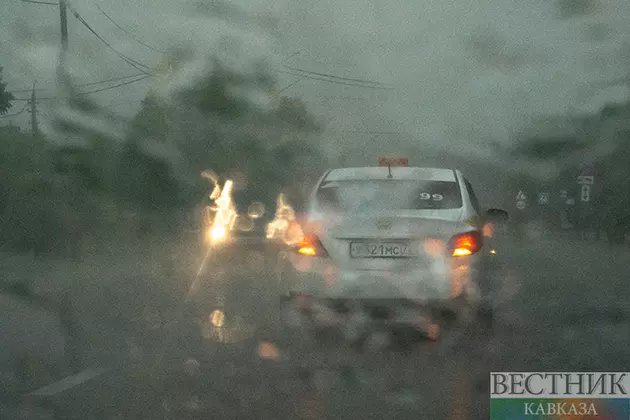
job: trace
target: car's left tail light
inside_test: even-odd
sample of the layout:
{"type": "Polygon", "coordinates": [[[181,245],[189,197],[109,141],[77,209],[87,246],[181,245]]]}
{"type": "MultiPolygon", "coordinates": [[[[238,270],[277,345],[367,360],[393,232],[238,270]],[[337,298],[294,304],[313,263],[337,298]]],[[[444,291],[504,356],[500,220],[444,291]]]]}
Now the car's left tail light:
{"type": "Polygon", "coordinates": [[[297,252],[302,255],[308,256],[319,257],[324,257],[328,255],[326,251],[318,237],[313,235],[308,235],[303,238],[297,245],[297,252]]]}
{"type": "Polygon", "coordinates": [[[481,250],[483,243],[483,238],[481,232],[477,231],[471,231],[453,236],[449,242],[449,254],[454,257],[469,256],[481,250]]]}

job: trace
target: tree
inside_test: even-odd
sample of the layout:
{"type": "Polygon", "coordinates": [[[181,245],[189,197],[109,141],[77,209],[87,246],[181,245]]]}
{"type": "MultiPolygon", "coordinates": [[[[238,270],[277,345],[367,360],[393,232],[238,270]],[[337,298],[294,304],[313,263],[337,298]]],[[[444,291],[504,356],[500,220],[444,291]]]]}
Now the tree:
{"type": "MultiPolygon", "coordinates": [[[[610,238],[623,237],[624,229],[630,228],[630,172],[627,163],[630,158],[630,131],[626,128],[630,117],[630,103],[606,105],[597,114],[574,118],[566,118],[559,132],[553,135],[536,134],[530,136],[524,135],[525,139],[508,150],[509,155],[525,159],[534,165],[538,163],[552,163],[558,170],[555,179],[546,180],[553,191],[567,190],[570,197],[577,197],[577,202],[574,207],[579,215],[575,220],[597,231],[604,227],[610,238]],[[575,182],[586,164],[596,168],[595,183],[591,190],[591,202],[580,203],[580,186],[575,182]]],[[[531,127],[530,132],[538,131],[531,127]]]]}
{"type": "Polygon", "coordinates": [[[531,137],[522,142],[515,145],[511,152],[524,157],[540,160],[557,160],[584,149],[588,146],[584,143],[583,139],[576,138],[572,136],[565,136],[559,137],[555,136],[553,137],[531,137]]]}
{"type": "Polygon", "coordinates": [[[117,192],[119,197],[128,203],[132,203],[141,210],[154,211],[164,210],[172,207],[177,204],[177,185],[172,176],[168,162],[150,155],[141,149],[141,145],[135,142],[127,142],[120,157],[117,174],[117,192]]]}
{"type": "MultiPolygon", "coordinates": [[[[318,152],[317,134],[320,128],[316,120],[299,98],[277,97],[278,83],[265,62],[254,63],[253,71],[239,71],[225,65],[215,56],[209,62],[211,70],[197,81],[165,101],[149,94],[131,125],[127,141],[137,143],[148,138],[177,148],[191,180],[199,185],[201,191],[208,186],[197,176],[201,170],[212,169],[226,178],[237,172],[247,177],[247,191],[238,192],[239,200],[266,201],[274,206],[276,195],[287,187],[302,185],[306,172],[312,179],[313,173],[323,169],[322,157],[318,152]]],[[[169,61],[176,72],[195,57],[181,51],[169,61]]],[[[134,172],[135,181],[123,182],[125,171],[121,168],[118,172],[121,177],[119,186],[145,182],[146,173],[134,172]]],[[[126,193],[127,197],[143,196],[126,193]]],[[[190,199],[199,200],[199,193],[190,199]]],[[[134,153],[142,153],[137,147],[134,153]]],[[[240,207],[249,205],[243,201],[240,207]]]]}
{"type": "Polygon", "coordinates": [[[300,130],[313,131],[317,131],[320,127],[306,108],[305,104],[298,98],[282,97],[276,111],[277,117],[283,122],[291,124],[300,130]]]}
{"type": "Polygon", "coordinates": [[[12,106],[12,101],[14,100],[14,96],[10,92],[6,91],[6,83],[2,79],[2,73],[3,69],[0,65],[0,115],[5,115],[12,106]]]}
{"type": "Polygon", "coordinates": [[[149,96],[143,100],[141,109],[132,120],[130,125],[129,138],[132,139],[136,139],[142,137],[162,137],[166,134],[168,129],[167,120],[167,109],[153,97],[149,96]]]}
{"type": "Polygon", "coordinates": [[[71,116],[61,115],[56,115],[51,124],[55,135],[61,144],[51,155],[53,168],[56,174],[72,178],[76,185],[86,193],[96,196],[112,192],[111,166],[116,144],[107,128],[109,124],[116,122],[97,105],[92,99],[85,95],[80,95],[76,89],[71,87],[69,93],[66,106],[74,111],[71,116]]]}

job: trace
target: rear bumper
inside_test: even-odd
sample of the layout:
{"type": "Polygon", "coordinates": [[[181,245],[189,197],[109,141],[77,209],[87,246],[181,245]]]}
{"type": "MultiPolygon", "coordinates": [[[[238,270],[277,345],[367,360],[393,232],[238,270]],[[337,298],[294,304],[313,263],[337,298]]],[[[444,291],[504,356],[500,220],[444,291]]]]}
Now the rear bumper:
{"type": "Polygon", "coordinates": [[[304,294],[320,299],[381,300],[404,300],[420,304],[431,302],[447,302],[464,295],[474,300],[484,294],[479,286],[483,277],[482,266],[476,260],[463,262],[454,266],[442,263],[405,272],[393,272],[370,270],[346,270],[326,264],[325,260],[311,261],[311,266],[306,269],[298,264],[288,264],[285,268],[285,286],[287,292],[304,294]]]}

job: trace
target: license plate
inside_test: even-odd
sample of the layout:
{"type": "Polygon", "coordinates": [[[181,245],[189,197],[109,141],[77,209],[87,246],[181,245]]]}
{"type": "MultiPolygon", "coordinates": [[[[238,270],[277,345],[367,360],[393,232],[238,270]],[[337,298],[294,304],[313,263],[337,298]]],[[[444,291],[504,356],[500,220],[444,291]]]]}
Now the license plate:
{"type": "Polygon", "coordinates": [[[417,252],[415,248],[409,244],[398,242],[352,242],[350,245],[350,256],[354,258],[408,258],[417,256],[417,252]]]}

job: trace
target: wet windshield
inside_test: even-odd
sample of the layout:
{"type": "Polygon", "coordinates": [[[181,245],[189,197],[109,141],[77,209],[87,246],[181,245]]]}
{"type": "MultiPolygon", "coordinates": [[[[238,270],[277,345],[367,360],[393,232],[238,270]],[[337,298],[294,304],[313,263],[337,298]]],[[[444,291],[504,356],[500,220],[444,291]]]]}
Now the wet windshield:
{"type": "Polygon", "coordinates": [[[629,420],[627,394],[613,398],[599,388],[617,377],[546,377],[545,373],[624,372],[630,367],[630,0],[347,1],[343,0],[0,0],[0,269],[0,420],[226,420],[362,420],[366,419],[489,420],[580,417],[629,420]],[[535,394],[553,378],[572,389],[560,395],[535,394]],[[408,178],[450,180],[454,169],[460,182],[415,182],[408,178]],[[346,181],[318,183],[321,179],[384,178],[378,181],[346,181]],[[583,393],[574,391],[579,383],[592,384],[583,393]],[[409,168],[448,168],[443,172],[409,168]]]}

